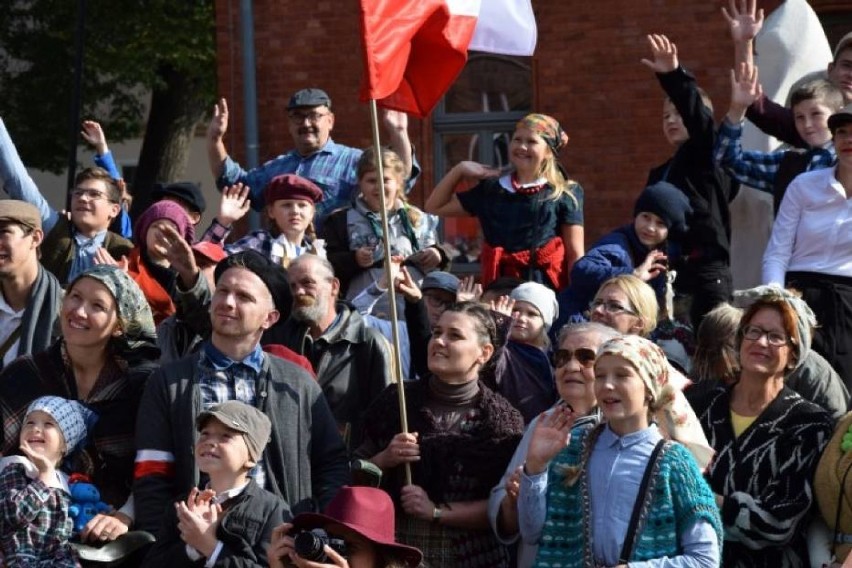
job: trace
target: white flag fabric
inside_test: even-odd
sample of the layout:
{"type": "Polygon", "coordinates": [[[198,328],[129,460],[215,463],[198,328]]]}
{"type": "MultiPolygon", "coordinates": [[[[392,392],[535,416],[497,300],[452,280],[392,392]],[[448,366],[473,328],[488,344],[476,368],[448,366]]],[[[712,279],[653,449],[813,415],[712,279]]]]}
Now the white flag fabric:
{"type": "Polygon", "coordinates": [[[508,55],[525,56],[531,56],[534,52],[537,39],[537,29],[532,7],[531,0],[482,0],[479,15],[473,37],[468,49],[472,51],[478,51],[508,55]]]}

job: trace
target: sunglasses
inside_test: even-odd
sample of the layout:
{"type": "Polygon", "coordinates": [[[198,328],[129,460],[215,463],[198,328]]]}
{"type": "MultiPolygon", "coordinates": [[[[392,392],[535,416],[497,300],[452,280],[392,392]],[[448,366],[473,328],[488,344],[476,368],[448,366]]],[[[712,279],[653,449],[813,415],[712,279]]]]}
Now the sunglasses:
{"type": "Polygon", "coordinates": [[[559,368],[569,363],[572,359],[576,358],[581,367],[590,368],[594,365],[596,358],[596,351],[586,348],[579,348],[575,350],[557,349],[551,357],[551,361],[554,368],[559,368]]]}

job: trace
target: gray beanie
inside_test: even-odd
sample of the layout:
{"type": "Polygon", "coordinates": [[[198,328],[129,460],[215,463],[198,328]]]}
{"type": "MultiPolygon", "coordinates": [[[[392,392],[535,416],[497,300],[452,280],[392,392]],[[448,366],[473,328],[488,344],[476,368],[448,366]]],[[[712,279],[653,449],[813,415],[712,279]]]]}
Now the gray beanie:
{"type": "Polygon", "coordinates": [[[516,287],[509,296],[516,301],[524,301],[533,305],[540,313],[544,321],[545,328],[549,329],[558,315],[558,303],[554,292],[549,288],[541,284],[534,282],[526,282],[516,287]]]}
{"type": "Polygon", "coordinates": [[[762,298],[775,297],[782,299],[793,308],[797,316],[797,328],[801,341],[795,347],[797,354],[795,369],[802,365],[811,348],[812,332],[817,323],[816,317],[811,309],[803,299],[791,292],[777,285],[763,285],[749,289],[734,292],[734,306],[746,309],[756,301],[762,298]]]}

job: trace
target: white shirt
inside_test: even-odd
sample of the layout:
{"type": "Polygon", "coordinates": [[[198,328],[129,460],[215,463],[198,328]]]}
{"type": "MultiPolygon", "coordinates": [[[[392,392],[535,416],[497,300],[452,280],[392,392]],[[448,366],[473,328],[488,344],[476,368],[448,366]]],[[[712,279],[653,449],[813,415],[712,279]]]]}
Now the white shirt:
{"type": "Polygon", "coordinates": [[[805,271],[837,276],[852,277],[852,199],[847,199],[845,190],[835,176],[836,167],[804,173],[798,176],[789,186],[779,209],[763,259],[762,283],[784,285],[787,271],[805,271]]]}
{"type": "MultiPolygon", "coordinates": [[[[21,324],[23,314],[26,308],[19,311],[13,310],[7,303],[1,292],[0,294],[0,344],[1,346],[21,324]]],[[[20,341],[19,337],[9,348],[4,355],[2,363],[4,367],[17,358],[20,341]]]]}

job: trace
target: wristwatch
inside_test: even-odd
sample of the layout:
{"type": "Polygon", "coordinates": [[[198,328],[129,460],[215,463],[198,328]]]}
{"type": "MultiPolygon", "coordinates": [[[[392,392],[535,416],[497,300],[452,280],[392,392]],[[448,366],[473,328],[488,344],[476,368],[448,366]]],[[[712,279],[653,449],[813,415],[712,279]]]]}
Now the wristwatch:
{"type": "Polygon", "coordinates": [[[432,521],[435,523],[439,523],[442,516],[442,509],[438,506],[434,506],[432,516],[432,521]]]}

